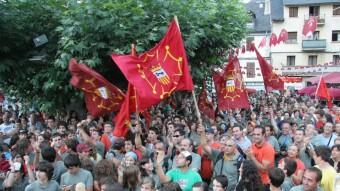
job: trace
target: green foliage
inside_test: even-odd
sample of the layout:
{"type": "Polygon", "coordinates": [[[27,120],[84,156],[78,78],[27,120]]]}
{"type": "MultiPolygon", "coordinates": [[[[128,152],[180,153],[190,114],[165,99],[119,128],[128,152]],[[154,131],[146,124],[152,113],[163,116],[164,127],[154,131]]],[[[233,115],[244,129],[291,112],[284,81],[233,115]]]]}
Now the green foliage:
{"type": "Polygon", "coordinates": [[[148,0],[83,0],[80,4],[76,1],[58,0],[11,0],[0,3],[0,28],[1,32],[0,41],[0,87],[22,99],[23,103],[33,103],[36,107],[49,111],[55,111],[64,107],[72,101],[80,98],[80,93],[72,88],[69,84],[70,76],[67,69],[69,59],[74,57],[94,68],[101,73],[115,73],[104,62],[112,52],[126,54],[130,52],[130,44],[134,42],[137,46],[137,52],[141,53],[151,48],[161,39],[175,14],[178,18],[191,68],[192,75],[195,82],[199,82],[211,73],[211,65],[221,65],[224,61],[226,52],[229,48],[237,46],[246,33],[245,27],[248,17],[241,3],[237,0],[148,0]],[[32,39],[40,34],[46,34],[49,40],[47,44],[40,47],[34,47],[32,39]],[[36,55],[46,55],[46,59],[42,62],[30,62],[29,58],[36,55]]]}

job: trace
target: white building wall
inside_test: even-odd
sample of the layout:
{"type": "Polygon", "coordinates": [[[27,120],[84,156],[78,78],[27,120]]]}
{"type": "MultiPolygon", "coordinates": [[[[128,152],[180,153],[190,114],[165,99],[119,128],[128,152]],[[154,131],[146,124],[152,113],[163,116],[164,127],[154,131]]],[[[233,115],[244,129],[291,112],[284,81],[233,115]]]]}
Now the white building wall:
{"type": "MultiPolygon", "coordinates": [[[[287,56],[295,56],[295,66],[308,66],[308,56],[313,55],[317,55],[317,65],[323,65],[333,61],[333,55],[340,55],[340,42],[332,42],[332,31],[336,30],[340,30],[340,16],[333,16],[333,5],[320,5],[320,17],[325,19],[325,25],[318,25],[316,31],[319,31],[319,39],[326,39],[326,49],[322,51],[311,51],[307,52],[302,49],[302,41],[308,39],[302,35],[304,23],[308,18],[309,10],[309,6],[298,6],[298,17],[293,18],[289,16],[289,7],[285,6],[284,9],[284,22],[272,22],[272,31],[279,36],[281,29],[285,29],[289,32],[297,32],[297,43],[293,44],[280,44],[274,47],[271,47],[271,60],[274,68],[281,68],[287,66],[287,56]]],[[[335,71],[340,71],[340,67],[333,67],[335,71]]]]}

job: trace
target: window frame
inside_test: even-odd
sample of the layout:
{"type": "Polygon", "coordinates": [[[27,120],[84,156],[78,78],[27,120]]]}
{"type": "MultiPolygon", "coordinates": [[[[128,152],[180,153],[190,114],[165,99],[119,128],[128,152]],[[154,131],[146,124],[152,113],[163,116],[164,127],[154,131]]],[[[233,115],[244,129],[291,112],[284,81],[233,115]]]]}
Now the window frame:
{"type": "Polygon", "coordinates": [[[294,55],[288,55],[287,58],[286,66],[295,66],[295,64],[296,56],[294,55]]]}
{"type": "Polygon", "coordinates": [[[340,16],[340,5],[333,5],[333,16],[340,16]],[[338,10],[335,10],[336,9],[338,10]]]}
{"type": "Polygon", "coordinates": [[[288,44],[297,44],[297,37],[298,33],[294,31],[290,32],[288,32],[288,38],[285,43],[288,44]],[[292,37],[293,34],[295,38],[289,38],[292,37]]]}
{"type": "Polygon", "coordinates": [[[289,17],[292,18],[297,18],[298,16],[298,7],[289,7],[289,17]]]}
{"type": "Polygon", "coordinates": [[[317,60],[318,56],[316,55],[309,55],[308,58],[308,66],[316,66],[317,64],[317,60]],[[315,64],[314,62],[315,60],[315,64]]]}
{"type": "Polygon", "coordinates": [[[340,42],[340,30],[334,30],[333,29],[331,38],[332,42],[340,42]],[[336,36],[337,37],[334,36],[335,34],[336,36]],[[336,39],[336,40],[333,39],[337,38],[336,39]]]}
{"type": "Polygon", "coordinates": [[[248,78],[254,78],[256,77],[255,72],[256,74],[255,69],[255,62],[247,62],[246,65],[247,65],[246,76],[248,78]]]}

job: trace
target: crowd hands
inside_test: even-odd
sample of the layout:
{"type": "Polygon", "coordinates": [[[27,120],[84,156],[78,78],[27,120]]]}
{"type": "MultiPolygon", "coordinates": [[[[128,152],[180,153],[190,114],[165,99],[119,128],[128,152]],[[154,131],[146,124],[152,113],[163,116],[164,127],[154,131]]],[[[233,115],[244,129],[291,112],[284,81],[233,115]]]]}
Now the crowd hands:
{"type": "Polygon", "coordinates": [[[187,191],[191,190],[202,191],[210,190],[217,191],[264,191],[268,190],[297,191],[340,191],[340,107],[335,105],[329,109],[316,100],[290,92],[281,95],[272,93],[257,92],[250,97],[252,105],[250,109],[218,111],[214,120],[202,114],[202,119],[197,119],[193,101],[189,95],[179,93],[170,101],[163,102],[150,110],[152,118],[151,124],[137,115],[132,116],[128,134],[125,138],[113,136],[112,115],[95,119],[90,114],[84,119],[80,119],[76,112],[65,112],[54,116],[35,112],[25,113],[11,106],[3,107],[0,122],[0,153],[0,190],[37,191],[43,190],[48,191],[118,191],[122,190],[161,191],[187,191]]]}

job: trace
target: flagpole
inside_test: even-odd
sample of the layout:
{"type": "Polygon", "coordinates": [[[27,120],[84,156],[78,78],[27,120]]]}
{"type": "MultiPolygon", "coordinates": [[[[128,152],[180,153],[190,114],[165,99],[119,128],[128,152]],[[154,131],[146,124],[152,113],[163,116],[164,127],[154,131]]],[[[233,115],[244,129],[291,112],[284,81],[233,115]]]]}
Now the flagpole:
{"type": "MultiPolygon", "coordinates": [[[[194,103],[195,109],[196,109],[196,113],[198,120],[199,123],[202,123],[202,121],[200,113],[198,106],[197,99],[196,101],[195,92],[193,88],[192,93],[192,95],[194,103]]],[[[178,28],[180,32],[180,29],[178,19],[176,15],[175,14],[174,19],[178,27],[178,28]]]]}

